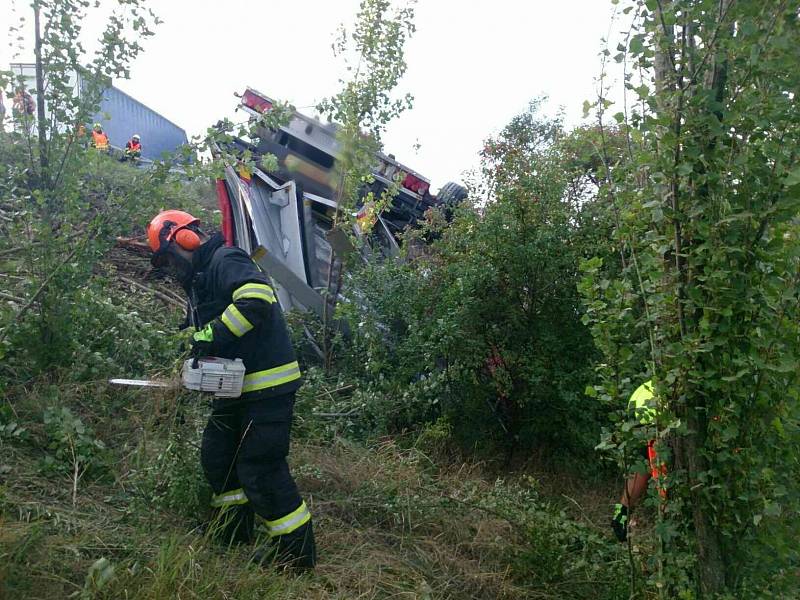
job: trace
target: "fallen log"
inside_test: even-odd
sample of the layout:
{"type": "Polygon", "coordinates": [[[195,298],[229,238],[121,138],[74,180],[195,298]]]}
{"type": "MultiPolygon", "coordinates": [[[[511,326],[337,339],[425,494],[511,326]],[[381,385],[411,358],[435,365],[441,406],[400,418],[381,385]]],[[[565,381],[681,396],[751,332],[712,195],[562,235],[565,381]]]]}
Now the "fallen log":
{"type": "Polygon", "coordinates": [[[25,299],[23,298],[18,297],[8,293],[0,291],[0,298],[2,298],[17,302],[17,303],[21,303],[25,301],[25,299]]]}
{"type": "Polygon", "coordinates": [[[118,276],[118,279],[123,282],[133,286],[144,291],[146,291],[152,294],[156,297],[179,308],[184,309],[186,305],[172,297],[169,296],[160,291],[123,276],[118,276]]]}
{"type": "Polygon", "coordinates": [[[153,254],[148,244],[140,241],[136,238],[116,237],[116,245],[123,248],[128,249],[141,254],[153,254]]]}

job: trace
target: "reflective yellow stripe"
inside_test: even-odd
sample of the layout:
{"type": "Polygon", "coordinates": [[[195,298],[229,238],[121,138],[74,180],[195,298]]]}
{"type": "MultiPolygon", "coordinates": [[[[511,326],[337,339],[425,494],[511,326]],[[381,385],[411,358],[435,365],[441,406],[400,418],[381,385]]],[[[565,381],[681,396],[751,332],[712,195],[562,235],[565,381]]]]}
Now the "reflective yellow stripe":
{"type": "Polygon", "coordinates": [[[234,302],[240,299],[251,298],[261,299],[269,303],[275,303],[276,300],[273,289],[267,284],[248,283],[234,290],[232,297],[234,302]]]}
{"type": "Polygon", "coordinates": [[[264,521],[269,531],[270,536],[275,536],[288,534],[297,529],[309,521],[311,516],[304,501],[302,501],[300,506],[296,510],[281,518],[274,521],[264,521]]]}
{"type": "Polygon", "coordinates": [[[230,304],[223,313],[221,317],[222,321],[235,336],[240,337],[252,329],[253,329],[253,325],[249,322],[233,304],[230,304]]]}
{"type": "Polygon", "coordinates": [[[249,501],[242,488],[238,488],[238,489],[226,491],[218,495],[212,495],[211,504],[212,507],[221,507],[245,504],[249,501]]]}
{"type": "Polygon", "coordinates": [[[296,361],[274,368],[262,371],[246,374],[244,379],[243,388],[243,393],[275,387],[285,383],[299,379],[301,376],[299,365],[297,361],[296,361]]]}

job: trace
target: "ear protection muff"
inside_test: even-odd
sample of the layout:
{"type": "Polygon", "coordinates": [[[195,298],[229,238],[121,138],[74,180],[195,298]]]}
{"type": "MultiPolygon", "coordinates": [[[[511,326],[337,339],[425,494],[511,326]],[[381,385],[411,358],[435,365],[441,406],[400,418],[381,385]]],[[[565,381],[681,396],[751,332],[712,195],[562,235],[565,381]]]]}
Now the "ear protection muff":
{"type": "Polygon", "coordinates": [[[159,243],[159,248],[155,251],[151,261],[154,266],[160,267],[163,262],[164,255],[168,252],[171,242],[175,242],[180,247],[189,251],[193,251],[199,248],[201,244],[201,239],[197,232],[192,229],[189,229],[190,225],[179,226],[173,221],[164,221],[158,235],[159,243]]]}
{"type": "Polygon", "coordinates": [[[193,251],[199,248],[201,244],[200,236],[194,231],[185,227],[173,232],[170,236],[182,249],[189,251],[193,251]]]}

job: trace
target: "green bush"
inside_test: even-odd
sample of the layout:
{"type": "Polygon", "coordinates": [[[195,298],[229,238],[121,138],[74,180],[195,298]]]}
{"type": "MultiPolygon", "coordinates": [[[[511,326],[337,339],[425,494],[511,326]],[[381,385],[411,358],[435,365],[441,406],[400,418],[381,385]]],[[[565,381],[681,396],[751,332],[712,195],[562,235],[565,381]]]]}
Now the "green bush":
{"type": "Polygon", "coordinates": [[[612,600],[628,597],[629,593],[627,574],[628,564],[624,548],[609,542],[609,538],[582,523],[570,518],[564,511],[555,507],[538,495],[535,479],[523,478],[520,482],[512,483],[498,480],[492,489],[480,495],[479,502],[483,509],[506,516],[519,529],[521,540],[509,555],[513,577],[523,584],[560,589],[564,597],[582,597],[612,600]],[[599,589],[595,583],[602,580],[603,584],[599,589]]]}
{"type": "MultiPolygon", "coordinates": [[[[602,355],[594,388],[600,401],[621,410],[608,444],[620,460],[633,437],[632,421],[623,408],[631,392],[644,380],[653,379],[657,404],[655,432],[668,448],[668,494],[661,504],[656,562],[647,583],[663,595],[690,598],[751,598],[798,597],[797,515],[800,510],[799,430],[800,274],[800,175],[797,152],[800,136],[796,97],[800,84],[794,49],[800,41],[800,22],[796,5],[725,2],[725,11],[712,10],[719,4],[704,0],[644,3],[628,0],[618,4],[632,14],[628,47],[622,46],[617,59],[633,69],[652,69],[655,85],[630,85],[627,105],[614,108],[626,134],[629,160],[614,167],[605,192],[617,219],[609,238],[621,255],[620,265],[609,266],[604,255],[583,263],[586,318],[602,355]],[[685,77],[684,65],[699,65],[691,76],[685,77]]],[[[602,121],[610,103],[603,97],[597,101],[597,120],[602,121]]]]}
{"type": "Polygon", "coordinates": [[[143,374],[155,369],[162,369],[174,363],[179,353],[180,336],[176,334],[174,324],[165,323],[174,311],[158,306],[131,306],[129,302],[114,301],[100,284],[93,288],[78,291],[78,300],[73,313],[74,326],[70,330],[71,338],[70,343],[72,363],[81,365],[82,369],[76,373],[77,379],[94,379],[120,373],[143,374]]]}
{"type": "MultiPolygon", "coordinates": [[[[0,190],[13,218],[0,224],[0,250],[8,252],[0,261],[3,283],[10,282],[7,291],[19,301],[0,303],[0,356],[5,359],[0,369],[0,384],[36,376],[69,365],[78,380],[103,377],[121,369],[137,372],[164,366],[165,357],[178,346],[171,337],[163,335],[174,309],[150,301],[145,294],[119,293],[114,269],[103,262],[119,236],[137,235],[163,206],[187,209],[212,226],[215,218],[200,203],[208,206],[208,186],[197,183],[190,185],[167,172],[134,169],[93,152],[81,152],[69,160],[57,193],[28,189],[23,166],[26,158],[17,146],[0,139],[0,153],[13,161],[0,167],[9,177],[0,179],[0,190]]],[[[149,268],[142,259],[141,269],[149,268]]]]}
{"type": "Polygon", "coordinates": [[[421,229],[407,233],[405,248],[414,248],[416,256],[367,264],[351,271],[352,302],[339,305],[339,315],[348,321],[353,335],[339,350],[337,368],[344,378],[358,384],[350,397],[352,407],[359,410],[362,426],[374,433],[403,431],[446,417],[451,424],[453,437],[465,448],[493,454],[501,449],[509,460],[517,450],[541,449],[544,455],[556,458],[588,452],[595,446],[608,409],[583,395],[598,356],[588,329],[581,321],[583,308],[577,288],[580,260],[589,253],[608,250],[602,243],[603,213],[592,200],[597,191],[586,172],[597,166],[576,160],[576,152],[591,146],[591,132],[564,133],[560,121],[539,116],[536,102],[529,111],[514,119],[498,137],[485,143],[483,175],[469,202],[451,212],[449,223],[444,214],[433,212],[421,229]]]}
{"type": "Polygon", "coordinates": [[[26,441],[30,439],[30,434],[28,430],[20,424],[19,420],[9,405],[5,404],[0,406],[0,441],[26,441]]]}
{"type": "Polygon", "coordinates": [[[43,416],[48,453],[42,460],[42,470],[46,472],[71,473],[76,479],[87,472],[98,474],[104,472],[109,461],[105,444],[96,438],[92,428],[84,424],[83,420],[68,408],[62,406],[46,409],[43,416]]]}
{"type": "Polygon", "coordinates": [[[141,448],[136,465],[130,474],[135,489],[134,506],[147,512],[155,510],[174,512],[187,518],[196,520],[207,513],[211,496],[211,490],[202,472],[197,445],[200,435],[198,428],[185,425],[171,430],[167,436],[154,442],[155,447],[141,448]]]}
{"type": "Polygon", "coordinates": [[[84,287],[74,290],[58,318],[63,324],[46,343],[40,343],[40,324],[33,320],[24,320],[10,338],[13,350],[7,360],[18,376],[34,376],[48,364],[47,372],[56,369],[70,381],[88,381],[124,375],[143,375],[153,370],[162,370],[172,365],[179,355],[181,338],[166,322],[171,317],[178,321],[175,313],[140,297],[147,304],[132,306],[132,299],[116,297],[116,290],[108,281],[94,280],[84,287]]]}

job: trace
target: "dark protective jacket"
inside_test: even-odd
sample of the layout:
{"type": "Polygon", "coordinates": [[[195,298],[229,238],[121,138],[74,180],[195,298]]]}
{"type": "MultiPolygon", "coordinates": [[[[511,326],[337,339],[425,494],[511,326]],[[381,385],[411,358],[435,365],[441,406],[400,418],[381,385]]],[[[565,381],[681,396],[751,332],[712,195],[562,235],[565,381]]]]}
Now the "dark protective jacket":
{"type": "Polygon", "coordinates": [[[216,234],[193,253],[193,274],[188,296],[196,303],[198,323],[196,327],[210,333],[213,355],[225,358],[241,358],[246,368],[242,400],[284,395],[297,390],[301,384],[301,374],[280,307],[267,277],[242,249],[234,247],[224,247],[222,235],[216,234]]]}

